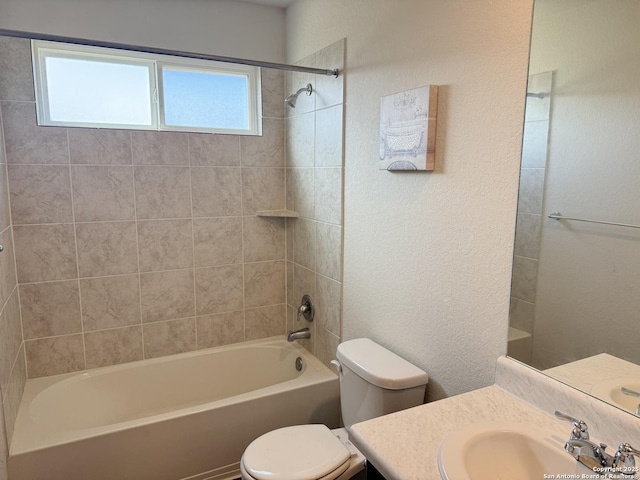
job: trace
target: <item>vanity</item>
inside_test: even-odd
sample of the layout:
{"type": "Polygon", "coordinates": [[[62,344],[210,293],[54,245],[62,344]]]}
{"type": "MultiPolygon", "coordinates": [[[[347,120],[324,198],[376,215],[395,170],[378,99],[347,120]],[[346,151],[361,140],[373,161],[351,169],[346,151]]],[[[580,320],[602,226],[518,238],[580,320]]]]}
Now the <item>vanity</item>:
{"type": "MultiPolygon", "coordinates": [[[[524,432],[532,430],[545,432],[544,443],[567,460],[570,470],[542,472],[555,479],[560,474],[590,475],[594,473],[577,462],[564,448],[573,428],[572,423],[554,416],[554,411],[560,411],[587,422],[592,442],[609,444],[607,450],[612,456],[621,442],[640,447],[640,419],[577,390],[509,358],[500,357],[496,367],[496,382],[492,386],[367,421],[352,426],[349,437],[367,459],[386,480],[434,480],[442,478],[438,462],[439,452],[449,436],[472,425],[495,424],[498,429],[506,424],[520,427],[524,432]]],[[[504,452],[497,451],[495,464],[498,469],[500,455],[504,452]]],[[[453,477],[449,480],[463,480],[453,477]]]]}

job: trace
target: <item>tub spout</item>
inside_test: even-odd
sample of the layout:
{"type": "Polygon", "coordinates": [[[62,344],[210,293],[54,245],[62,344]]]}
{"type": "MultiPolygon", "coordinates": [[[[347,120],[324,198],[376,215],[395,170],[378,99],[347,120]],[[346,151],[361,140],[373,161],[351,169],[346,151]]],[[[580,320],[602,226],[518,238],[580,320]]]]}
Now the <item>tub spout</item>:
{"type": "Polygon", "coordinates": [[[292,342],[295,340],[302,339],[306,339],[310,338],[311,334],[310,329],[308,328],[302,328],[302,329],[295,331],[290,331],[287,336],[287,340],[288,342],[292,342]]]}

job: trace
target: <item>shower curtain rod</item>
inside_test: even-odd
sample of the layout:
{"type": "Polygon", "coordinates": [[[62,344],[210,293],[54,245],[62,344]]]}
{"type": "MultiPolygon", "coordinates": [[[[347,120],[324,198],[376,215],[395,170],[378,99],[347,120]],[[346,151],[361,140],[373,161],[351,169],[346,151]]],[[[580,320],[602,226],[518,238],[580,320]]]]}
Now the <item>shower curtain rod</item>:
{"type": "Polygon", "coordinates": [[[205,54],[166,49],[153,47],[148,47],[86,39],[39,33],[30,32],[0,28],[0,36],[58,42],[75,44],[79,45],[100,47],[154,54],[175,56],[188,58],[231,63],[268,68],[317,74],[338,77],[339,73],[339,69],[324,69],[294,65],[268,62],[255,60],[205,54]]]}

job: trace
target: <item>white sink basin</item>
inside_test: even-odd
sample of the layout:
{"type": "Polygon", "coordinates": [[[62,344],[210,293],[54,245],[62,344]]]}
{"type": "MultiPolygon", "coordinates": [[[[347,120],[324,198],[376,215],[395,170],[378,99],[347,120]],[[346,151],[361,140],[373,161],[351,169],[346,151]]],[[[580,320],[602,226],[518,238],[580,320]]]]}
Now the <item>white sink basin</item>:
{"type": "Polygon", "coordinates": [[[620,377],[601,381],[593,385],[591,389],[591,394],[611,404],[622,408],[630,412],[635,414],[640,402],[640,398],[633,396],[623,394],[620,388],[625,387],[636,392],[640,392],[640,378],[636,377],[620,377]]]}
{"type": "Polygon", "coordinates": [[[539,480],[560,474],[594,474],[591,470],[580,464],[563,448],[566,440],[553,433],[524,424],[492,422],[472,424],[453,432],[443,442],[438,453],[438,466],[443,480],[539,480]]]}

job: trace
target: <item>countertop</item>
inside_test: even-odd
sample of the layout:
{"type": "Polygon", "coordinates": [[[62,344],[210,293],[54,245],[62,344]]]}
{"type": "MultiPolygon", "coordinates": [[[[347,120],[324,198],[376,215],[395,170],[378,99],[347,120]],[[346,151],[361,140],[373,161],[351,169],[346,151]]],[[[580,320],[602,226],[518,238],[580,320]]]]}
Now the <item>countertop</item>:
{"type": "Polygon", "coordinates": [[[638,448],[640,444],[640,418],[614,407],[510,358],[499,357],[496,368],[496,384],[488,387],[380,417],[353,425],[350,431],[350,439],[371,462],[387,480],[439,480],[440,476],[437,460],[439,448],[444,439],[452,432],[471,423],[488,422],[514,422],[546,429],[554,433],[553,438],[558,440],[559,449],[570,434],[572,425],[554,416],[554,411],[558,410],[586,421],[593,441],[616,445],[627,441],[638,448]]]}
{"type": "Polygon", "coordinates": [[[496,386],[490,386],[485,388],[416,407],[353,425],[350,431],[350,439],[371,462],[387,480],[436,480],[441,478],[438,467],[437,458],[440,445],[447,435],[456,429],[472,423],[493,421],[504,422],[515,422],[550,429],[557,433],[560,438],[568,438],[570,426],[554,417],[535,408],[496,386]]]}

